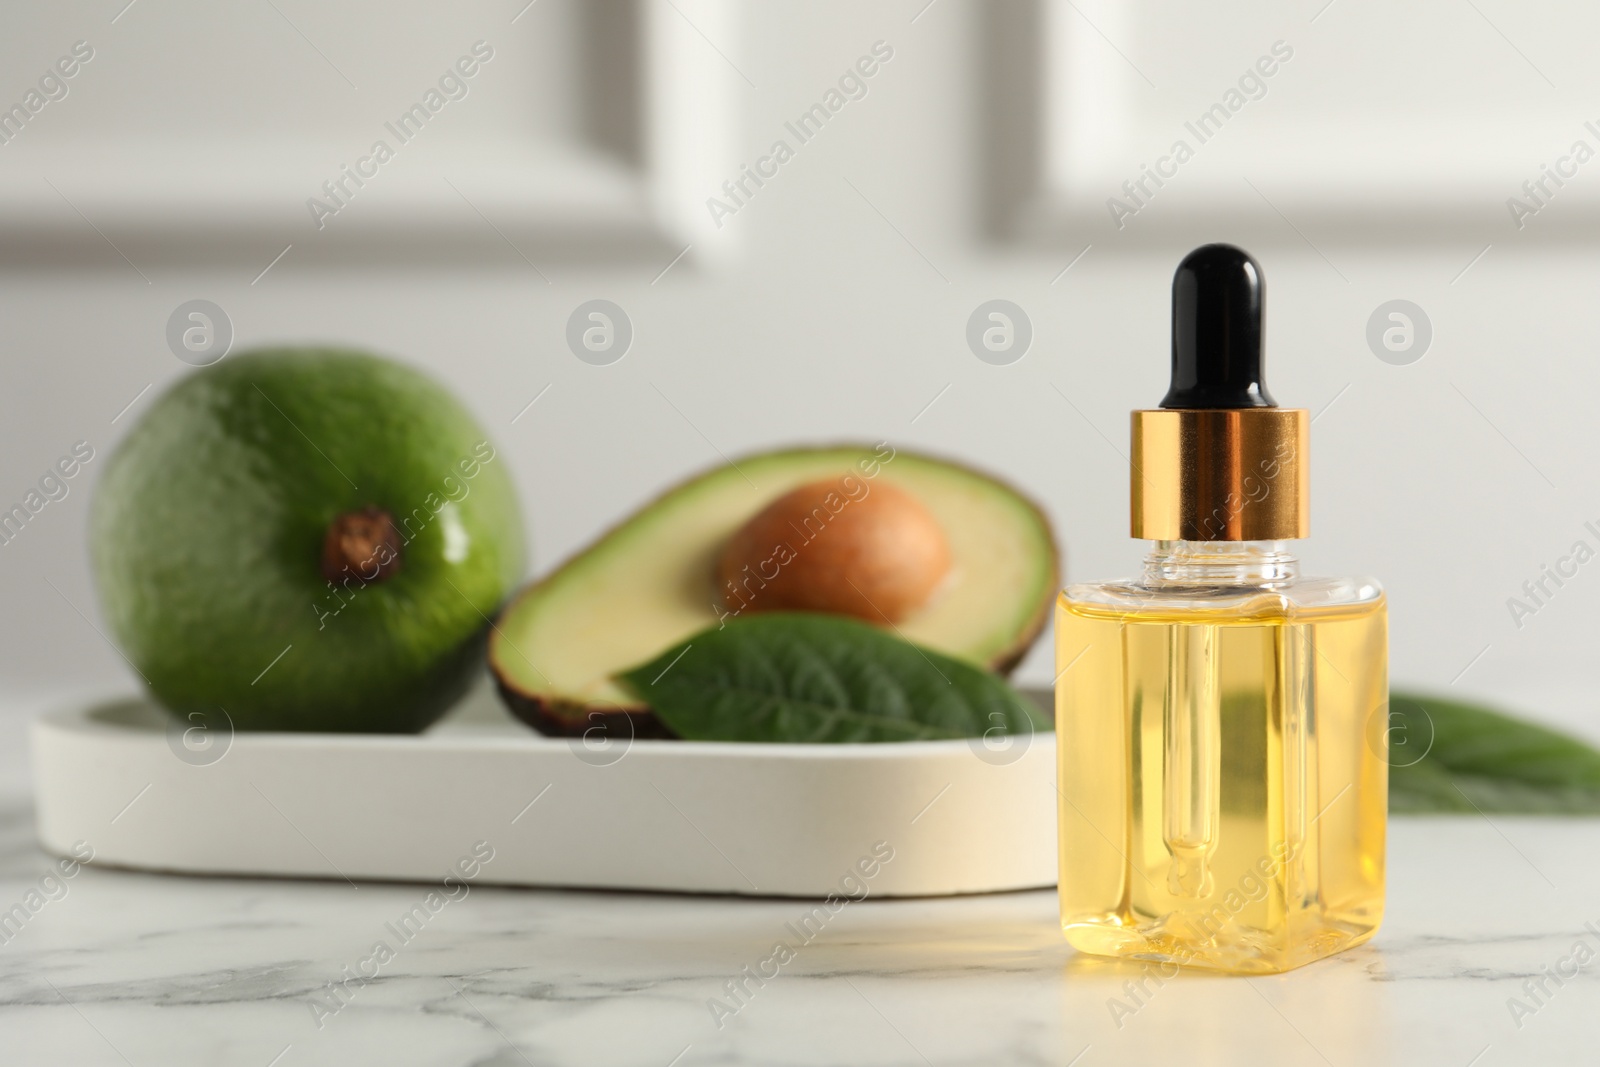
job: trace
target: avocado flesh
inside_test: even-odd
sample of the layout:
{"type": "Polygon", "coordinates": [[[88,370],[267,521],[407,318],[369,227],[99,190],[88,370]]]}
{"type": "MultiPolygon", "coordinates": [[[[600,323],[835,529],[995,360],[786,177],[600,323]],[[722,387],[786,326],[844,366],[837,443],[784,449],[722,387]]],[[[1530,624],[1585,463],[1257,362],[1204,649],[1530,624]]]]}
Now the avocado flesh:
{"type": "Polygon", "coordinates": [[[766,505],[795,486],[851,472],[868,485],[885,480],[915,495],[940,523],[951,549],[953,570],[928,604],[894,628],[905,639],[997,671],[1008,671],[1024,656],[1047,619],[1058,585],[1058,556],[1049,524],[1036,506],[1004,483],[954,463],[900,450],[886,463],[871,445],[762,453],[710,471],[672,489],[625,520],[559,569],[520,593],[507,607],[490,638],[490,663],[503,696],[516,714],[546,733],[577,733],[627,717],[635,736],[660,735],[647,710],[612,680],[615,673],[651,659],[674,643],[716,623],[725,609],[715,583],[716,558],[730,537],[766,505]],[[876,478],[866,478],[861,463],[878,463],[876,478]]]}
{"type": "Polygon", "coordinates": [[[448,392],[418,371],[367,355],[335,350],[295,349],[240,354],[188,375],[153,404],[110,459],[93,501],[91,545],[102,608],[120,647],[158,700],[183,720],[198,712],[215,725],[219,709],[238,730],[413,732],[438,719],[480,674],[487,622],[522,576],[524,545],[521,519],[503,456],[494,455],[479,424],[448,392]],[[328,526],[340,516],[370,508],[385,510],[406,537],[397,570],[379,581],[331,585],[322,568],[328,526]]]}

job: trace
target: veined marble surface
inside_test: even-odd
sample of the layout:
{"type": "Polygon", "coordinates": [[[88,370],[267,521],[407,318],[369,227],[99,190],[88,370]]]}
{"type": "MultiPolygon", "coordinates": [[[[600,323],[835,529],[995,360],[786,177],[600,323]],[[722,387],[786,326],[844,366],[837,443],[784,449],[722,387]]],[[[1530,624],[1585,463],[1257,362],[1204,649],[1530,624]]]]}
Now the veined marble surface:
{"type": "Polygon", "coordinates": [[[0,1062],[26,1064],[294,1067],[316,1064],[693,1067],[704,1064],[1052,1064],[1383,1065],[1594,1064],[1600,1035],[1600,933],[1600,841],[1600,820],[1444,818],[1393,824],[1388,919],[1373,944],[1281,977],[1245,979],[1188,974],[1160,983],[1139,967],[1077,957],[1059,937],[1051,892],[848,904],[807,942],[795,935],[811,906],[799,901],[473,888],[400,937],[394,924],[428,894],[429,886],[178,877],[89,867],[58,883],[42,881],[56,863],[34,846],[29,800],[13,787],[0,800],[0,913],[41,889],[45,904],[0,945],[0,1062]],[[328,984],[356,971],[381,940],[393,951],[374,979],[330,1001],[328,984]],[[796,949],[773,977],[734,999],[727,984],[772,957],[780,940],[796,949]]]}

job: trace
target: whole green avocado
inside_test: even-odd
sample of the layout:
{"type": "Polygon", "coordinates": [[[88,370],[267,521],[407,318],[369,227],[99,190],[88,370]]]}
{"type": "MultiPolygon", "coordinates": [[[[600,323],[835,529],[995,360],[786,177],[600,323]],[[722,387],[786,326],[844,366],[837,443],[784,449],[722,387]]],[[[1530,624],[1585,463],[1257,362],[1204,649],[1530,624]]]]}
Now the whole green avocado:
{"type": "Polygon", "coordinates": [[[523,574],[524,533],[507,466],[472,416],[444,389],[414,369],[364,353],[336,349],[286,348],[246,352],[190,374],[153,404],[108,462],[91,509],[91,543],[97,590],[114,635],[157,699],[180,718],[223,711],[236,729],[412,733],[436,721],[477,677],[489,621],[523,574]]]}

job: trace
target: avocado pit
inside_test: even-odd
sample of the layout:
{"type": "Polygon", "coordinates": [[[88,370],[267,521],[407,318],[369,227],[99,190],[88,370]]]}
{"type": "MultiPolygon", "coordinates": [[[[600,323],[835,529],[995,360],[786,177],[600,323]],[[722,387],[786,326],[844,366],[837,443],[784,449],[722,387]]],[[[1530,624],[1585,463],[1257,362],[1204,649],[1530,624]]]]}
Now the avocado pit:
{"type": "Polygon", "coordinates": [[[723,549],[717,564],[718,589],[724,604],[734,613],[797,610],[846,615],[877,624],[901,622],[925,606],[951,570],[953,555],[939,521],[912,493],[886,482],[871,482],[848,475],[804,484],[773,501],[736,532],[723,549]]]}
{"type": "Polygon", "coordinates": [[[402,539],[392,517],[386,510],[370,506],[341,514],[330,523],[325,534],[321,562],[321,572],[326,579],[334,582],[354,577],[368,584],[386,580],[400,569],[402,561],[402,539]]]}

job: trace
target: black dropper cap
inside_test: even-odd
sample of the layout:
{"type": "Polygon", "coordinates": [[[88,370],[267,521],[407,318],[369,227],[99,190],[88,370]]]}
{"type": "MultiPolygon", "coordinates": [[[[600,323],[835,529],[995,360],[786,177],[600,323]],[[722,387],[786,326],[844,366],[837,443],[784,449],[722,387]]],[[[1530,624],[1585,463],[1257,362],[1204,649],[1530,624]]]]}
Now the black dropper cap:
{"type": "Polygon", "coordinates": [[[1172,367],[1170,388],[1159,407],[1171,409],[1230,409],[1277,406],[1264,384],[1262,345],[1264,278],[1260,267],[1245,251],[1227,244],[1211,244],[1195,249],[1182,260],[1174,276],[1172,302],[1172,367]]]}

